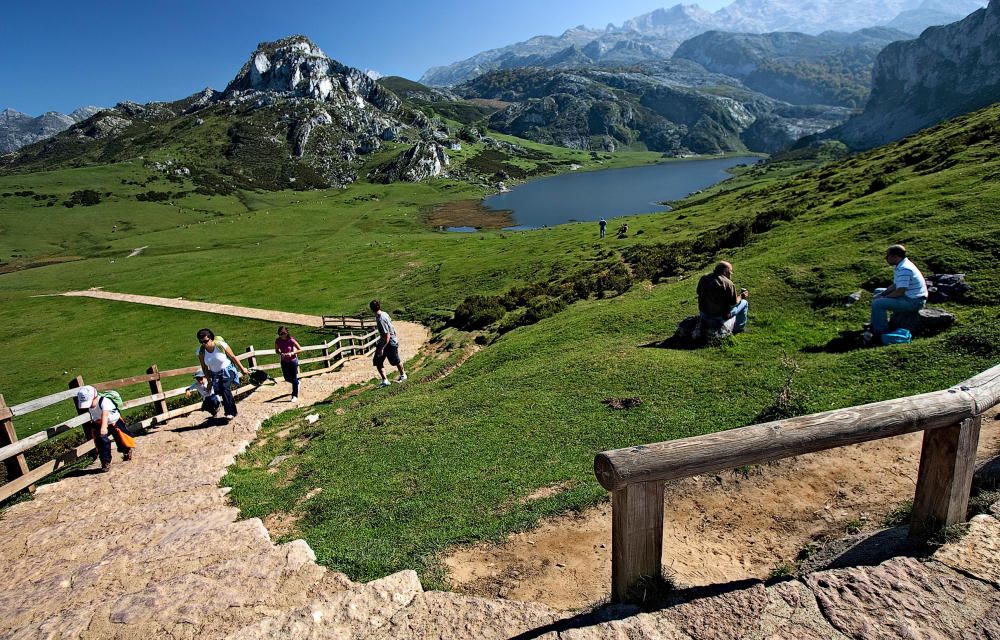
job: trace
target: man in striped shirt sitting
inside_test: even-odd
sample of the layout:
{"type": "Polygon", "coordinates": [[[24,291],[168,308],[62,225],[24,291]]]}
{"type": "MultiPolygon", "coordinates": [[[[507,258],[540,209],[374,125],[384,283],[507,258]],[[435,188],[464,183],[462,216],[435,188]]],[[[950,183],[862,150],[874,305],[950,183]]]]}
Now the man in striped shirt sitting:
{"type": "Polygon", "coordinates": [[[893,284],[885,289],[876,289],[871,308],[871,332],[876,336],[888,332],[888,311],[912,313],[916,313],[925,306],[928,294],[926,282],[920,270],[908,259],[904,245],[897,244],[888,247],[885,257],[886,262],[894,268],[893,284]]]}

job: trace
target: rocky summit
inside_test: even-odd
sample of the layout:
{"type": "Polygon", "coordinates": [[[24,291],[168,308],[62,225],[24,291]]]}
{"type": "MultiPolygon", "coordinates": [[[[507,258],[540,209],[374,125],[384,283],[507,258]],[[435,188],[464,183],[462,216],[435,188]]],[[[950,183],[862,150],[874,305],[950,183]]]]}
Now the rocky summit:
{"type": "Polygon", "coordinates": [[[448,163],[418,161],[427,154],[439,159],[445,155],[437,143],[422,143],[433,136],[434,128],[427,116],[404,105],[398,97],[362,71],[333,60],[305,36],[295,36],[259,45],[223,92],[209,88],[179,101],[144,104],[123,102],[74,125],[56,137],[24,148],[7,159],[8,170],[20,171],[111,162],[162,154],[163,147],[170,145],[173,170],[186,172],[204,193],[227,192],[235,188],[319,188],[351,184],[363,173],[378,173],[379,179],[419,180],[442,174],[448,163]],[[410,160],[389,159],[387,167],[373,166],[373,153],[387,147],[410,160]]]}

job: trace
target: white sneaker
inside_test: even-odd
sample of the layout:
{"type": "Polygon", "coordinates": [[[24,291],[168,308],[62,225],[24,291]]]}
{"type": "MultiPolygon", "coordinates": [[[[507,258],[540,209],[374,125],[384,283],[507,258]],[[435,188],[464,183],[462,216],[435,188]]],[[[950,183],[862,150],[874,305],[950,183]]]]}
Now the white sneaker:
{"type": "Polygon", "coordinates": [[[379,387],[387,387],[391,384],[389,380],[387,379],[383,379],[379,385],[379,387]]]}
{"type": "Polygon", "coordinates": [[[405,373],[398,378],[397,383],[401,383],[408,379],[408,377],[405,373]]]}
{"type": "Polygon", "coordinates": [[[295,403],[299,402],[298,401],[298,398],[295,396],[293,396],[290,398],[290,402],[295,403]]]}

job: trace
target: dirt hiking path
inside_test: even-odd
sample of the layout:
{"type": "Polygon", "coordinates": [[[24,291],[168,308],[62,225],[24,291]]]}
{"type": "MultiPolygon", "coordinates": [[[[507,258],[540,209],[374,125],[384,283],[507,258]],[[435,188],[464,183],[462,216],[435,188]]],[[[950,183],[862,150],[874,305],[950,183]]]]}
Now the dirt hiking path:
{"type": "Polygon", "coordinates": [[[111,292],[98,289],[65,292],[59,295],[70,297],[84,297],[133,303],[241,317],[309,327],[322,327],[322,317],[318,316],[229,305],[186,300],[179,298],[167,298],[111,292]]]}
{"type": "MultiPolygon", "coordinates": [[[[665,570],[679,586],[696,587],[754,578],[763,580],[780,565],[792,565],[806,546],[862,530],[879,529],[892,508],[913,498],[923,432],[798,457],[745,469],[743,473],[728,472],[667,483],[663,545],[665,570]]],[[[584,512],[550,519],[531,531],[512,535],[500,544],[480,544],[454,551],[444,559],[452,585],[458,592],[478,596],[538,602],[560,609],[577,610],[604,599],[611,579],[611,507],[606,504],[584,512]]],[[[1000,454],[1000,423],[996,411],[984,418],[978,454],[980,460],[1000,454]]]]}

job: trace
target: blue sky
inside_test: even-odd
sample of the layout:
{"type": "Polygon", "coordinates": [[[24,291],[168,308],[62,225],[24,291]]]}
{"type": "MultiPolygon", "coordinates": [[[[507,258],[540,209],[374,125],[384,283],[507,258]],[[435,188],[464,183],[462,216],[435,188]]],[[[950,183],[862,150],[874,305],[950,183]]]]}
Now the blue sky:
{"type": "MultiPolygon", "coordinates": [[[[502,46],[540,34],[558,34],[572,26],[604,27],[676,2],[657,0],[506,0],[486,2],[451,0],[353,2],[233,0],[93,0],[6,2],[0,23],[0,42],[4,83],[0,91],[0,109],[10,107],[34,116],[49,110],[68,112],[81,105],[110,106],[126,98],[140,102],[179,99],[207,86],[221,90],[241,67],[258,42],[299,33],[309,36],[330,56],[352,66],[417,79],[428,67],[453,62],[487,49],[502,46]]],[[[700,6],[711,11],[729,4],[730,0],[703,0],[700,6]]]]}

